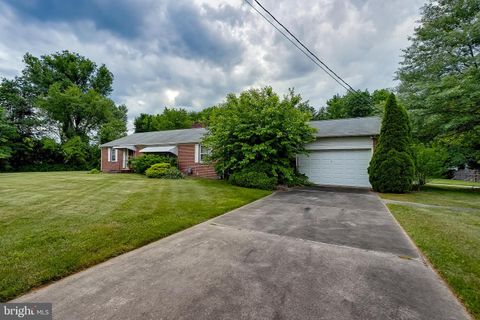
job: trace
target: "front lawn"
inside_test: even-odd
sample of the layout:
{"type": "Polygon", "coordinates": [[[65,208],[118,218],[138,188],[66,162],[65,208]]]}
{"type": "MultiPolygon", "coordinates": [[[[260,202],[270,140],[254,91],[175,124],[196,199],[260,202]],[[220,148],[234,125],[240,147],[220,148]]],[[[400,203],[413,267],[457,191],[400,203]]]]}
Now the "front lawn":
{"type": "Polygon", "coordinates": [[[149,179],[143,176],[134,174],[87,174],[83,172],[56,172],[52,173],[16,173],[0,174],[0,301],[5,301],[26,292],[32,288],[67,275],[214,217],[267,195],[269,191],[242,188],[229,185],[221,181],[198,179],[170,180],[149,179]]]}
{"type": "Polygon", "coordinates": [[[433,184],[451,185],[454,186],[467,186],[480,187],[480,182],[473,182],[460,180],[442,179],[433,179],[428,183],[433,184]]]}
{"type": "Polygon", "coordinates": [[[419,207],[396,204],[388,204],[389,209],[436,269],[448,283],[463,302],[476,319],[480,319],[480,193],[471,190],[451,189],[428,187],[423,191],[401,195],[381,194],[383,198],[427,204],[443,205],[458,208],[454,210],[446,208],[419,207]]]}

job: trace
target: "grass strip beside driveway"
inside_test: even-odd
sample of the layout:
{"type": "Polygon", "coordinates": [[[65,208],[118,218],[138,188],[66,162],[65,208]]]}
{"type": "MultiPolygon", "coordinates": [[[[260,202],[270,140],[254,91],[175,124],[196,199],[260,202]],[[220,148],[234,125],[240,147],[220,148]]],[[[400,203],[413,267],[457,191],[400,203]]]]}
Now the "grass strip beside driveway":
{"type": "Polygon", "coordinates": [[[470,190],[460,190],[426,187],[424,191],[402,194],[381,194],[382,198],[411,202],[459,207],[455,210],[444,208],[425,207],[396,204],[388,204],[389,209],[436,269],[451,287],[476,319],[480,319],[480,193],[470,190]],[[462,211],[460,207],[467,208],[462,211]]]}
{"type": "Polygon", "coordinates": [[[266,191],[236,187],[220,181],[200,179],[168,180],[152,179],[133,174],[87,174],[83,172],[56,172],[52,173],[22,173],[0,174],[0,300],[5,301],[43,284],[60,278],[194,225],[270,194],[266,191]]]}

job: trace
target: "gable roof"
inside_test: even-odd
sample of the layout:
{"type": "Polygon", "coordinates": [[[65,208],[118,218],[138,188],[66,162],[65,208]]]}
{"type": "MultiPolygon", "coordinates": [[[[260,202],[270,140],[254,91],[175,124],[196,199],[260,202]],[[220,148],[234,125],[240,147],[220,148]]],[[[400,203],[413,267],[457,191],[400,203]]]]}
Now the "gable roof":
{"type": "Polygon", "coordinates": [[[122,145],[173,145],[183,143],[199,143],[207,131],[205,128],[194,128],[192,129],[183,129],[137,133],[132,134],[100,145],[100,147],[112,147],[122,145]]]}
{"type": "MultiPolygon", "coordinates": [[[[184,143],[200,143],[207,130],[204,128],[195,128],[191,129],[182,129],[139,133],[135,133],[101,145],[99,147],[110,147],[121,146],[142,145],[146,146],[153,145],[174,145],[184,143]]],[[[360,136],[367,136],[378,135],[380,132],[381,119],[378,117],[366,117],[364,118],[357,118],[330,120],[311,121],[309,124],[317,130],[315,137],[337,137],[360,136]]]]}
{"type": "Polygon", "coordinates": [[[310,125],[318,130],[315,134],[316,137],[340,137],[363,136],[370,136],[379,135],[381,124],[381,117],[364,117],[362,118],[354,118],[330,120],[311,121],[310,125]]]}

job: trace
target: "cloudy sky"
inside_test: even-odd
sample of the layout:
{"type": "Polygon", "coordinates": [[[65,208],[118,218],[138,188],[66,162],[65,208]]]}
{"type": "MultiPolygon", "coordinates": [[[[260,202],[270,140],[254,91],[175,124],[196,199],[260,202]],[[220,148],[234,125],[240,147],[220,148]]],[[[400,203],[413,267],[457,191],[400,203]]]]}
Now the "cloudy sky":
{"type": "MultiPolygon", "coordinates": [[[[22,57],[27,51],[38,56],[66,49],[80,53],[99,64],[104,63],[115,75],[113,99],[128,106],[130,122],[138,113],[159,113],[166,106],[180,106],[195,110],[221,102],[228,92],[239,92],[248,88],[270,85],[281,94],[292,86],[317,108],[335,93],[345,93],[343,89],[310,61],[269,25],[242,0],[145,0],[139,1],[117,0],[0,0],[0,76],[9,78],[19,74],[22,67],[22,57]]],[[[373,89],[396,86],[393,78],[399,62],[402,49],[408,45],[407,37],[412,34],[423,0],[261,0],[262,4],[268,9],[332,68],[356,89],[373,89]]]]}

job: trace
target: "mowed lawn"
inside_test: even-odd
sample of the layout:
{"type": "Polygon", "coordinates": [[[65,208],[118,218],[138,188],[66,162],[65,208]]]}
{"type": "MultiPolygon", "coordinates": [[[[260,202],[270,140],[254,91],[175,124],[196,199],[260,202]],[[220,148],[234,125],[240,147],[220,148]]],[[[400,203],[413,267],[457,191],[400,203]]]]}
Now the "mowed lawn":
{"type": "Polygon", "coordinates": [[[402,195],[396,194],[382,194],[382,198],[418,203],[446,206],[455,208],[418,207],[398,204],[387,204],[390,210],[436,269],[446,281],[476,319],[480,319],[480,190],[463,189],[459,188],[426,186],[422,191],[402,195]]]}
{"type": "Polygon", "coordinates": [[[143,176],[134,174],[89,174],[82,172],[56,172],[52,173],[0,173],[0,301],[6,301],[35,287],[67,275],[176,232],[268,195],[268,191],[242,188],[229,185],[221,181],[198,179],[170,180],[149,179],[143,176]]]}

